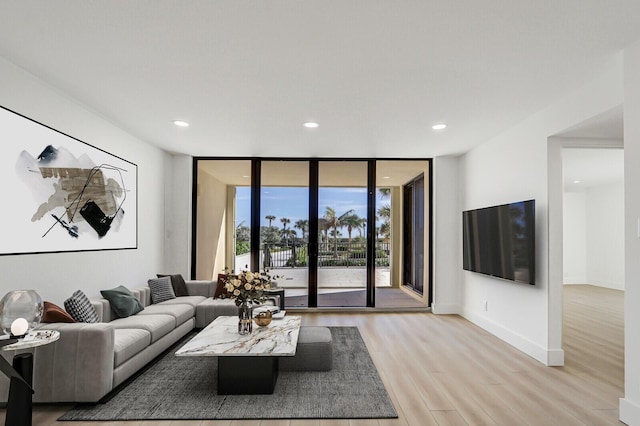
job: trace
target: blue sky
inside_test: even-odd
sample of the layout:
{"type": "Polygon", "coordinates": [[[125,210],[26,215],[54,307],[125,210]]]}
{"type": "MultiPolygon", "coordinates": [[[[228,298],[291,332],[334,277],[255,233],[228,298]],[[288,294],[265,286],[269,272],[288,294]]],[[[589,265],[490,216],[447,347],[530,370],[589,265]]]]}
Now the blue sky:
{"type": "MultiPolygon", "coordinates": [[[[272,226],[282,226],[279,218],[286,217],[291,220],[291,227],[297,220],[308,219],[308,187],[264,187],[261,196],[262,203],[261,208],[261,226],[267,226],[268,222],[264,216],[271,215],[276,216],[276,220],[272,222],[272,226]]],[[[324,213],[326,205],[334,208],[337,215],[341,215],[352,208],[359,217],[366,217],[367,193],[365,188],[324,188],[319,188],[319,201],[320,217],[324,213]]],[[[250,187],[237,187],[237,225],[243,221],[246,226],[250,226],[250,187]]]]}

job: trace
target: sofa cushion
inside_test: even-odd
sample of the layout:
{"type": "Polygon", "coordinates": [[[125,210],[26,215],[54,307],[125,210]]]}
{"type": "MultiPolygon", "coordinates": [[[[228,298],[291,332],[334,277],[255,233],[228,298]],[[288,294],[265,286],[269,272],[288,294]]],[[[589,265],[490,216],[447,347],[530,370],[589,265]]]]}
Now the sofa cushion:
{"type": "Polygon", "coordinates": [[[114,367],[117,367],[135,355],[143,350],[151,344],[151,335],[149,331],[140,329],[114,329],[114,367]]]}
{"type": "Polygon", "coordinates": [[[151,344],[157,341],[162,337],[176,328],[176,320],[174,316],[165,314],[144,315],[140,314],[129,317],[112,320],[109,324],[115,329],[140,329],[147,330],[151,335],[151,344]]]}
{"type": "Polygon", "coordinates": [[[125,318],[135,314],[143,310],[143,306],[138,299],[130,290],[123,286],[121,286],[108,290],[101,290],[100,292],[104,298],[108,300],[111,308],[118,318],[125,318]]]}
{"type": "Polygon", "coordinates": [[[163,278],[152,279],[148,280],[148,285],[151,291],[151,299],[153,304],[159,303],[168,300],[173,299],[176,297],[173,290],[170,279],[169,277],[161,277],[163,278]]]}
{"type": "Polygon", "coordinates": [[[166,277],[170,277],[171,282],[174,293],[176,297],[185,296],[189,295],[185,281],[181,274],[165,275],[167,274],[157,274],[157,278],[166,277]]]}
{"type": "Polygon", "coordinates": [[[71,297],[64,301],[64,305],[65,309],[75,321],[79,322],[92,323],[98,322],[98,316],[95,309],[85,294],[80,290],[78,290],[73,293],[71,297]]]}
{"type": "Polygon", "coordinates": [[[176,325],[180,325],[191,318],[195,316],[195,307],[188,304],[168,304],[162,303],[160,304],[155,304],[148,307],[138,315],[151,315],[164,314],[173,316],[176,320],[176,325]]]}
{"type": "Polygon", "coordinates": [[[195,328],[204,328],[219,316],[238,316],[238,308],[233,300],[229,299],[219,299],[209,298],[196,306],[196,321],[195,328]]]}
{"type": "Polygon", "coordinates": [[[45,300],[41,323],[55,323],[59,322],[66,323],[72,323],[76,322],[65,310],[58,306],[45,300]]]}
{"type": "Polygon", "coordinates": [[[160,305],[183,304],[187,304],[195,308],[199,304],[206,300],[207,298],[203,296],[182,296],[184,297],[179,297],[165,301],[160,303],[160,305]]]}

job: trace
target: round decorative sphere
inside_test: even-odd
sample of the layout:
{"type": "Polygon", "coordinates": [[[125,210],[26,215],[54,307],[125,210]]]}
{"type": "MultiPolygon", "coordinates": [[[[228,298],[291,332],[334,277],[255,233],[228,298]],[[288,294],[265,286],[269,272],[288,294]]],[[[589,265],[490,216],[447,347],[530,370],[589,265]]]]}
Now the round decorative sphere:
{"type": "Polygon", "coordinates": [[[36,291],[32,290],[18,290],[7,293],[0,301],[0,329],[6,334],[12,334],[12,326],[17,331],[24,331],[20,334],[25,334],[33,329],[40,321],[42,317],[44,307],[42,299],[36,291]],[[27,326],[25,330],[25,321],[27,326]]]}
{"type": "Polygon", "coordinates": [[[255,315],[254,319],[255,323],[259,326],[266,326],[270,324],[272,320],[272,315],[270,311],[265,311],[259,313],[255,315]]]}

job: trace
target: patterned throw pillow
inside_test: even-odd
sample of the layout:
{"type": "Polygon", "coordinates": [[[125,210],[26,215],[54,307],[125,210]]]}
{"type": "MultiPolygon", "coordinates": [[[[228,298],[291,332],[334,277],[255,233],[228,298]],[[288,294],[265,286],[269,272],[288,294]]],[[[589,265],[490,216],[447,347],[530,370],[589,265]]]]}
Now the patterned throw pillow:
{"type": "Polygon", "coordinates": [[[175,296],[177,297],[184,296],[189,296],[188,290],[184,279],[181,274],[175,274],[171,275],[163,274],[157,274],[157,278],[166,277],[166,276],[170,277],[175,296]]]}
{"type": "Polygon", "coordinates": [[[176,298],[171,283],[170,277],[160,277],[162,278],[152,279],[148,280],[148,285],[151,291],[151,299],[153,304],[155,304],[168,300],[176,298]]]}
{"type": "Polygon", "coordinates": [[[95,323],[99,320],[95,309],[85,294],[80,290],[76,290],[70,298],[64,301],[64,307],[67,312],[76,322],[95,323]]]}

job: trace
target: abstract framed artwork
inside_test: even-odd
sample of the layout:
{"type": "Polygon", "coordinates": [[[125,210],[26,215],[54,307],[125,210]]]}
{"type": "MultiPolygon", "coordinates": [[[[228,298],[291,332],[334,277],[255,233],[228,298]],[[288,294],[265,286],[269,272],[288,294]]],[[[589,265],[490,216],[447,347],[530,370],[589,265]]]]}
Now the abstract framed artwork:
{"type": "Polygon", "coordinates": [[[4,224],[0,246],[0,255],[6,255],[101,250],[137,249],[137,165],[8,109],[0,106],[0,194],[5,201],[4,208],[0,209],[0,223],[4,224]]]}

